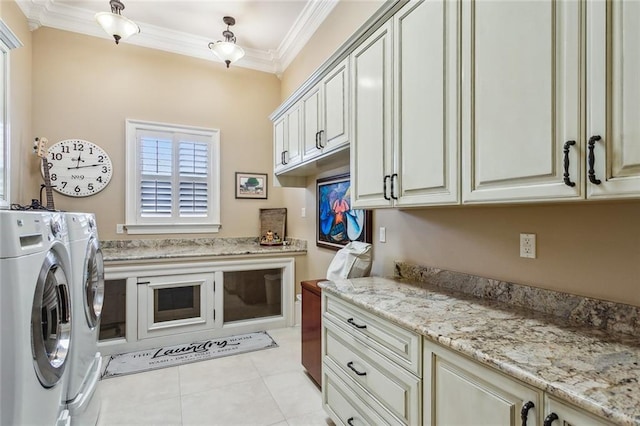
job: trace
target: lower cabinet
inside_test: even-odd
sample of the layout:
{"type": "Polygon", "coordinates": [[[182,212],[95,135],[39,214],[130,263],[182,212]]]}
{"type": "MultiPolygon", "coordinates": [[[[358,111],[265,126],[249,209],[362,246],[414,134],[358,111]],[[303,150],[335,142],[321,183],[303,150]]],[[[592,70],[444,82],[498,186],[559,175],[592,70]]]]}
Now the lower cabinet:
{"type": "Polygon", "coordinates": [[[323,405],[336,424],[363,424],[422,425],[422,385],[419,350],[421,346],[421,339],[419,335],[389,322],[323,293],[323,405]]]}
{"type": "Polygon", "coordinates": [[[424,344],[424,383],[432,386],[424,385],[424,425],[455,425],[459,426],[498,425],[589,426],[612,424],[605,420],[591,415],[578,408],[552,397],[541,390],[529,386],[521,382],[425,339],[424,344]]]}
{"type": "Polygon", "coordinates": [[[323,407],[336,425],[392,425],[475,426],[480,425],[583,426],[612,425],[605,420],[553,397],[545,392],[519,381],[419,335],[324,291],[322,295],[323,324],[322,329],[322,395],[323,407]]]}
{"type": "Polygon", "coordinates": [[[106,355],[128,351],[141,350],[245,333],[293,325],[294,300],[293,289],[295,270],[293,258],[264,258],[260,259],[179,263],[116,265],[105,265],[105,295],[100,328],[99,344],[101,352],[106,355]]]}

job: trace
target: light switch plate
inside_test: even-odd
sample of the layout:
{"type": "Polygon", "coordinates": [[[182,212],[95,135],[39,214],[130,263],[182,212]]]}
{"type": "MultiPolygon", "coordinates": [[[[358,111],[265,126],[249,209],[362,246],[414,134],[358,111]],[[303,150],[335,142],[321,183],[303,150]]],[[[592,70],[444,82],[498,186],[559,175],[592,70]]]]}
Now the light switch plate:
{"type": "Polygon", "coordinates": [[[380,227],[379,230],[379,242],[384,243],[386,242],[386,228],[384,227],[380,227]]]}

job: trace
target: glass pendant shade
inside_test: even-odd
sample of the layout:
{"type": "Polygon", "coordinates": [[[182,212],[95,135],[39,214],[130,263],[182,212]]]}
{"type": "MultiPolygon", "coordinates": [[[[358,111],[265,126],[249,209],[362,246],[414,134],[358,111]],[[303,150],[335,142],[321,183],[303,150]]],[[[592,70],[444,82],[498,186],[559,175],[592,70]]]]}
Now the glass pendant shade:
{"type": "Polygon", "coordinates": [[[244,50],[233,42],[223,41],[219,41],[214,43],[210,43],[209,47],[217,57],[221,60],[226,63],[228,69],[230,64],[242,58],[245,54],[244,50]]]}
{"type": "Polygon", "coordinates": [[[124,40],[131,36],[140,32],[140,29],[137,24],[121,15],[121,12],[124,8],[124,4],[119,0],[110,0],[111,12],[100,12],[95,15],[96,21],[101,25],[105,32],[115,39],[116,44],[119,44],[119,40],[124,40]]]}

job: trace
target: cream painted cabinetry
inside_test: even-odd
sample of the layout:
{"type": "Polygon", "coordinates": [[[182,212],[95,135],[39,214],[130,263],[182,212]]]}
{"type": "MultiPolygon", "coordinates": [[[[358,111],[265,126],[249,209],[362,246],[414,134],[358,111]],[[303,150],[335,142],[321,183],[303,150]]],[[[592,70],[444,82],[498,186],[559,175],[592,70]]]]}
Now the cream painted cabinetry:
{"type": "Polygon", "coordinates": [[[640,197],[640,113],[640,97],[628,95],[640,92],[640,81],[637,77],[640,73],[640,27],[636,24],[640,19],[640,3],[628,0],[611,2],[587,1],[587,120],[586,173],[587,197],[592,199],[640,197]]]}
{"type": "Polygon", "coordinates": [[[424,383],[432,383],[432,387],[424,386],[424,425],[476,425],[480,424],[511,425],[522,424],[539,425],[539,409],[542,405],[542,392],[495,372],[451,351],[425,340],[424,345],[424,383]],[[522,423],[520,416],[522,408],[530,401],[533,405],[526,414],[526,423],[522,423]]]}
{"type": "Polygon", "coordinates": [[[351,150],[352,200],[355,207],[364,208],[397,206],[401,207],[458,203],[458,165],[459,157],[457,123],[457,50],[458,6],[456,2],[425,1],[411,2],[398,11],[390,20],[351,54],[352,113],[353,133],[351,150]]]}
{"type": "Polygon", "coordinates": [[[583,197],[583,154],[580,129],[581,47],[580,2],[561,2],[543,0],[532,2],[462,2],[462,202],[525,201],[583,197]],[[566,149],[568,178],[575,186],[565,184],[564,153],[566,149]]]}
{"type": "Polygon", "coordinates": [[[297,103],[284,114],[274,122],[274,172],[277,173],[293,167],[300,163],[302,159],[300,143],[302,134],[302,111],[300,103],[297,103]]]}
{"type": "Polygon", "coordinates": [[[422,421],[421,339],[419,335],[395,325],[323,292],[323,326],[322,341],[323,367],[323,405],[336,424],[378,424],[419,425],[422,421]]]}
{"type": "Polygon", "coordinates": [[[348,60],[346,59],[341,63],[331,70],[327,76],[304,96],[302,100],[304,121],[303,119],[302,158],[304,162],[343,146],[348,147],[349,139],[349,119],[348,60]]]}
{"type": "Polygon", "coordinates": [[[424,382],[432,385],[424,387],[424,425],[445,425],[472,426],[480,424],[509,425],[537,425],[552,426],[571,425],[575,426],[610,425],[607,421],[596,417],[550,396],[541,390],[534,388],[425,339],[424,344],[424,382]]]}

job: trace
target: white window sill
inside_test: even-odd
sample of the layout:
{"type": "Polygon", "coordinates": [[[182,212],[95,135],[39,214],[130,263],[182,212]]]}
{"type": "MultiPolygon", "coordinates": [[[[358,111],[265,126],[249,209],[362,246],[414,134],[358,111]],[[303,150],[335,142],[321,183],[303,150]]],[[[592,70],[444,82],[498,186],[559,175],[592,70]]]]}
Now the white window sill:
{"type": "Polygon", "coordinates": [[[138,234],[174,234],[197,233],[218,233],[221,225],[217,224],[195,224],[128,224],[124,226],[128,235],[129,234],[135,235],[138,234]]]}

